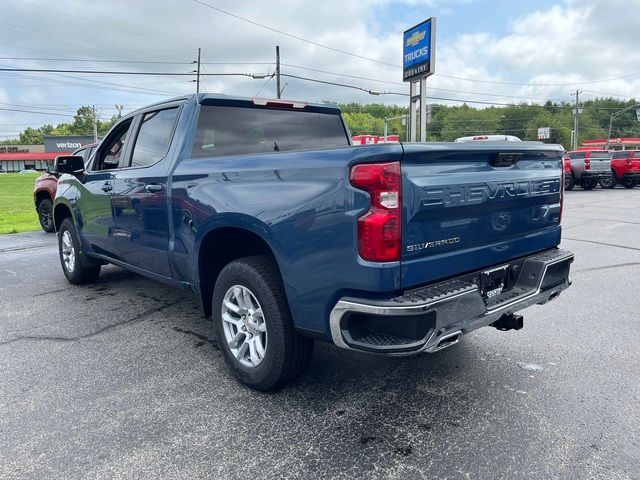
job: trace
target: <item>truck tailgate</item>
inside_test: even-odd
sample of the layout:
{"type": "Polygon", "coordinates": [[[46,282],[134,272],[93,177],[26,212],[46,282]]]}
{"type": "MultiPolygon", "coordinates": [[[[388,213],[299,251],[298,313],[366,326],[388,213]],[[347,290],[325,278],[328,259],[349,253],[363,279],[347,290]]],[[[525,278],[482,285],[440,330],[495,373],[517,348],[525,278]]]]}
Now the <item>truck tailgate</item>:
{"type": "Polygon", "coordinates": [[[517,258],[557,246],[560,240],[560,221],[562,186],[562,148],[555,145],[546,145],[535,142],[519,142],[514,145],[503,142],[485,142],[481,144],[423,144],[405,145],[401,164],[403,179],[403,220],[401,270],[401,285],[406,288],[504,263],[517,258]]]}

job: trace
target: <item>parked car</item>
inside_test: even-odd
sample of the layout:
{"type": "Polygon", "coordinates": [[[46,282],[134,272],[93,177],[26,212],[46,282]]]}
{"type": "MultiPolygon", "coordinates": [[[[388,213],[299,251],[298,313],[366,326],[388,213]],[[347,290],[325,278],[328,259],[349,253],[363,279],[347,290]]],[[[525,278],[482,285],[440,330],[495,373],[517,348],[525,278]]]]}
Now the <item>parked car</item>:
{"type": "MultiPolygon", "coordinates": [[[[40,224],[43,230],[50,233],[55,231],[52,215],[52,209],[53,203],[56,193],[59,174],[54,169],[40,176],[35,180],[34,195],[34,201],[40,224]]],[[[71,155],[81,156],[85,162],[88,160],[98,144],[94,143],[82,147],[74,151],[71,155]]]]}
{"type": "Polygon", "coordinates": [[[272,390],[296,378],[308,365],[315,340],[324,340],[349,350],[396,355],[437,351],[455,344],[462,335],[489,324],[501,330],[521,329],[524,320],[516,311],[553,300],[570,285],[568,278],[573,253],[558,248],[561,237],[563,147],[535,142],[396,144],[353,146],[339,108],[327,105],[197,94],[155,104],[125,116],[115,124],[85,168],[81,157],[59,157],[57,169],[63,173],[53,209],[62,271],[74,285],[95,281],[107,262],[200,295],[205,314],[212,317],[213,332],[221,353],[236,376],[253,389],[272,390]]]}
{"type": "Polygon", "coordinates": [[[461,137],[455,139],[454,143],[463,143],[477,141],[521,141],[521,139],[515,136],[511,135],[499,135],[494,134],[490,135],[481,135],[461,137]]]}
{"type": "Polygon", "coordinates": [[[568,152],[570,160],[572,179],[575,184],[579,184],[584,190],[591,190],[595,188],[599,181],[607,182],[611,180],[611,161],[608,150],[576,150],[568,152]]]}
{"type": "Polygon", "coordinates": [[[611,153],[612,162],[611,160],[612,173],[616,184],[621,184],[626,188],[634,188],[640,180],[640,150],[625,150],[621,151],[615,151],[611,153]]]}

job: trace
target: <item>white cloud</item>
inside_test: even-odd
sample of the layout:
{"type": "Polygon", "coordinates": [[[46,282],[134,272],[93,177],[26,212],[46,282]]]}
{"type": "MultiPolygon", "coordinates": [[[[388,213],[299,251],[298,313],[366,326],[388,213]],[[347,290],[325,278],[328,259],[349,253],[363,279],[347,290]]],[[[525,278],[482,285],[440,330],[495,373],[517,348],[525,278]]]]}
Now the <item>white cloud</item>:
{"type": "MultiPolygon", "coordinates": [[[[151,0],[102,2],[25,0],[5,4],[0,22],[0,56],[118,60],[122,63],[47,62],[3,59],[0,64],[38,67],[191,72],[197,47],[202,47],[204,62],[273,62],[275,44],[281,45],[282,63],[386,81],[401,83],[401,70],[331,51],[249,24],[190,1],[151,0]],[[125,61],[182,61],[182,65],[149,64],[135,65],[125,61]]],[[[506,96],[521,96],[537,102],[545,98],[569,100],[570,86],[525,86],[470,82],[446,77],[450,76],[503,82],[553,84],[579,82],[621,76],[640,69],[640,30],[635,23],[640,16],[640,0],[559,0],[557,5],[512,19],[505,35],[493,33],[491,19],[478,18],[473,27],[476,34],[461,34],[437,46],[437,74],[429,79],[429,96],[485,100],[499,102],[519,101],[506,96]],[[499,95],[495,96],[441,91],[433,88],[499,95]]],[[[205,0],[218,7],[269,26],[343,50],[393,64],[400,64],[402,27],[392,19],[380,18],[380,11],[403,11],[402,3],[454,12],[439,21],[456,22],[455,12],[470,1],[410,0],[403,2],[387,0],[353,0],[238,2],[227,0],[205,0]]],[[[102,104],[104,117],[114,113],[114,103],[135,107],[169,96],[194,91],[194,85],[185,77],[147,77],[71,74],[64,76],[30,73],[16,75],[0,74],[0,104],[55,105],[69,113],[82,104],[102,104]],[[80,87],[92,81],[115,84],[93,83],[93,89],[80,87]]],[[[388,96],[375,97],[354,90],[284,78],[286,97],[319,101],[323,100],[407,103],[406,97],[388,96]]],[[[204,77],[205,90],[253,97],[265,81],[236,77],[204,77]]],[[[380,90],[407,91],[406,86],[333,76],[284,66],[282,72],[380,90]]],[[[631,96],[638,94],[640,76],[609,82],[580,86],[584,89],[631,96]]],[[[273,65],[204,65],[204,72],[272,72],[273,65]]],[[[0,112],[0,123],[57,122],[64,118],[0,112]]],[[[274,96],[275,81],[271,81],[260,95],[274,96]]]]}

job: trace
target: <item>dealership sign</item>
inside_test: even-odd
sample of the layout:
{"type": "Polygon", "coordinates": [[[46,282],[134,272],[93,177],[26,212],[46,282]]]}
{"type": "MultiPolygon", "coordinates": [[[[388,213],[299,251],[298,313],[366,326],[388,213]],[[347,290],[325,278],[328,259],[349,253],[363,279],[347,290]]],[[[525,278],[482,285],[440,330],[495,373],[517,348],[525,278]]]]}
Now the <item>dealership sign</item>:
{"type": "Polygon", "coordinates": [[[434,73],[435,54],[435,18],[431,17],[425,21],[405,31],[403,37],[403,81],[409,81],[428,76],[434,73]]]}

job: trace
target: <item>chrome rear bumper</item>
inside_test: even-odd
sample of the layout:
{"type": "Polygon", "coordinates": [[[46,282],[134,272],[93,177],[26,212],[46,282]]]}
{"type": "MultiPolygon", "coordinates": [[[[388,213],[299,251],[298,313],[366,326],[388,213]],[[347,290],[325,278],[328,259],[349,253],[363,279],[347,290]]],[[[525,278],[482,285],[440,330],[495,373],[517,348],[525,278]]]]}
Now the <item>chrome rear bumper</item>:
{"type": "Polygon", "coordinates": [[[459,336],[495,322],[505,315],[510,314],[536,304],[542,304],[554,299],[565,289],[570,286],[569,267],[574,257],[570,251],[553,249],[518,260],[519,274],[513,288],[487,299],[483,297],[477,284],[472,282],[481,272],[472,273],[455,279],[406,292],[401,296],[386,300],[369,300],[348,297],[340,299],[330,313],[330,326],[332,339],[337,346],[348,349],[397,355],[436,351],[457,342],[459,336]]]}

